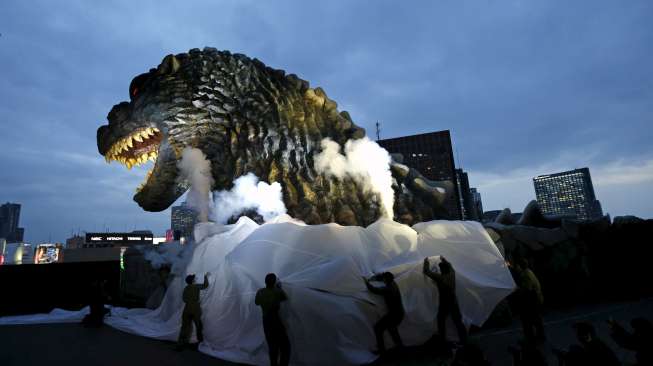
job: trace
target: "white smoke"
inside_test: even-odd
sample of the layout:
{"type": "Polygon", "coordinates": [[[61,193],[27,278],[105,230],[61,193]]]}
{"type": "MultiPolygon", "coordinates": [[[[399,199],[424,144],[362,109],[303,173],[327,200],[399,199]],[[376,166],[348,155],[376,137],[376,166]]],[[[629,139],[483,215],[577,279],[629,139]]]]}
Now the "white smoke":
{"type": "Polygon", "coordinates": [[[202,151],[196,148],[186,147],[182,152],[182,157],[177,165],[183,176],[190,184],[191,186],[186,199],[187,204],[198,212],[198,222],[204,222],[208,221],[211,198],[211,189],[214,181],[211,172],[211,165],[202,151]]]}
{"type": "Polygon", "coordinates": [[[195,244],[191,241],[183,245],[179,242],[163,243],[156,246],[149,246],[138,249],[143,253],[145,261],[146,259],[150,263],[153,268],[157,269],[164,265],[171,265],[171,274],[182,275],[186,267],[192,256],[195,244]]]}
{"type": "Polygon", "coordinates": [[[322,151],[315,158],[315,167],[317,171],[341,179],[349,177],[362,185],[363,189],[379,194],[383,217],[393,219],[394,192],[392,188],[392,175],[390,169],[391,158],[388,152],[375,142],[365,138],[355,140],[348,140],[345,145],[344,155],[340,153],[340,145],[329,138],[325,138],[321,142],[322,151]]]}
{"type": "Polygon", "coordinates": [[[254,209],[267,221],[287,212],[286,208],[283,202],[282,191],[281,185],[277,182],[270,184],[260,181],[253,172],[240,177],[234,181],[234,187],[228,191],[217,191],[213,193],[215,203],[212,218],[216,222],[221,223],[225,223],[233,216],[249,209],[254,209]]]}

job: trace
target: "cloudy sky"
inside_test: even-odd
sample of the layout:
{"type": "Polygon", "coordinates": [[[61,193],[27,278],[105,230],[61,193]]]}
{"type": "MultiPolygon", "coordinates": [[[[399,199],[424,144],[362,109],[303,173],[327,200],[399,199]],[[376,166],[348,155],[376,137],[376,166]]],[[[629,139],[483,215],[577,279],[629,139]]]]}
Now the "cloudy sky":
{"type": "Polygon", "coordinates": [[[630,214],[653,218],[653,2],[647,0],[611,1],[463,0],[402,2],[396,1],[206,1],[146,2],[28,1],[8,0],[0,6],[0,201],[20,202],[27,241],[64,240],[73,231],[150,229],[161,234],[169,225],[169,213],[144,213],[131,198],[145,171],[130,171],[116,164],[107,165],[97,152],[95,134],[113,105],[126,99],[131,78],[157,65],[164,55],[209,46],[244,53],[310,81],[312,86],[320,86],[372,136],[377,119],[382,125],[382,138],[451,129],[458,162],[470,174],[470,183],[481,190],[485,210],[507,207],[519,212],[534,195],[532,176],[588,166],[604,210],[614,216],[630,214]]]}

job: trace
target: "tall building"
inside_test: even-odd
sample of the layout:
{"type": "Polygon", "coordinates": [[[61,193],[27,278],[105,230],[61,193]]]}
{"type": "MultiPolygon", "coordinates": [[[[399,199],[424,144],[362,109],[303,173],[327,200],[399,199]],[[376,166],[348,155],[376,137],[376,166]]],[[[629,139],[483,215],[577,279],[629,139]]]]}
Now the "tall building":
{"type": "Polygon", "coordinates": [[[469,188],[469,177],[467,176],[467,172],[465,172],[461,169],[455,169],[454,171],[456,175],[456,187],[458,190],[458,201],[460,205],[461,213],[461,219],[466,220],[470,220],[469,216],[471,215],[471,206],[469,188]]]}
{"type": "Polygon", "coordinates": [[[534,186],[538,203],[545,214],[554,215],[570,216],[580,220],[588,220],[597,219],[603,216],[600,202],[596,199],[590,174],[588,167],[558,173],[538,176],[533,178],[534,186]]]}
{"type": "Polygon", "coordinates": [[[418,170],[428,179],[436,181],[448,182],[452,188],[448,192],[444,205],[450,219],[463,219],[462,208],[459,195],[450,133],[449,130],[435,132],[380,140],[376,142],[392,154],[401,154],[405,164],[418,170]]]}
{"type": "Polygon", "coordinates": [[[19,223],[21,205],[8,202],[0,206],[0,237],[5,238],[7,242],[11,243],[23,241],[24,232],[23,228],[18,227],[19,223]]]}
{"type": "Polygon", "coordinates": [[[480,203],[480,195],[476,190],[476,188],[471,188],[469,183],[468,174],[461,169],[455,169],[459,200],[462,210],[462,220],[469,220],[480,221],[482,217],[482,206],[479,212],[476,202],[476,198],[473,192],[475,192],[478,196],[478,200],[480,203]]]}
{"type": "Polygon", "coordinates": [[[176,206],[172,207],[171,212],[171,226],[173,233],[178,233],[178,235],[185,237],[192,237],[194,227],[197,222],[198,213],[184,202],[180,206],[176,206]]]}
{"type": "Polygon", "coordinates": [[[470,188],[470,192],[472,197],[473,205],[475,210],[476,218],[475,220],[480,221],[482,221],[484,212],[483,209],[481,196],[480,192],[478,192],[477,188],[470,188]]]}

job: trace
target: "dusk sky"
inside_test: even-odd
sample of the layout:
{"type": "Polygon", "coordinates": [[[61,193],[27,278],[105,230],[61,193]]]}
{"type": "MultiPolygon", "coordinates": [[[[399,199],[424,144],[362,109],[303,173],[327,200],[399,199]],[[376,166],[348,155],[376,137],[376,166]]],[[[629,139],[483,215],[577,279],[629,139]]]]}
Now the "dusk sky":
{"type": "Polygon", "coordinates": [[[146,213],[131,199],[146,170],[128,170],[120,164],[107,165],[96,149],[96,131],[113,105],[127,99],[131,78],[158,65],[164,56],[206,46],[242,53],[310,81],[312,87],[319,86],[373,138],[375,121],[381,122],[383,138],[450,129],[457,161],[469,174],[470,184],[480,189],[485,210],[508,207],[519,213],[535,195],[531,178],[537,175],[589,166],[595,189],[605,213],[653,218],[653,2],[649,0],[609,1],[392,1],[195,1],[159,2],[18,1],[10,0],[0,4],[0,202],[22,203],[21,221],[28,242],[63,241],[74,231],[91,231],[149,229],[160,235],[170,226],[170,212],[146,213]]]}

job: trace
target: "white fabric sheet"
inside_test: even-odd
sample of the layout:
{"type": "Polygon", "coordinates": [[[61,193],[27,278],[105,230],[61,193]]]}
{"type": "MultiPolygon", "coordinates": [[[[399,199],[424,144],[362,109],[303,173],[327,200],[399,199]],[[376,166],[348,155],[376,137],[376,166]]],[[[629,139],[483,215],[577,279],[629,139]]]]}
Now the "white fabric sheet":
{"type": "MultiPolygon", "coordinates": [[[[418,345],[428,340],[435,333],[438,293],[434,283],[422,274],[423,257],[430,257],[434,269],[442,254],[452,263],[457,273],[457,293],[465,324],[482,325],[498,302],[513,291],[515,285],[501,255],[482,226],[476,222],[435,221],[417,224],[413,228],[388,220],[381,220],[366,228],[333,224],[307,225],[284,216],[260,226],[244,216],[235,225],[200,224],[196,229],[197,245],[185,273],[173,280],[160,307],[155,310],[138,309],[114,311],[106,322],[113,327],[132,333],[158,339],[177,340],[183,307],[181,297],[185,274],[195,273],[199,282],[205,272],[211,272],[209,288],[201,292],[205,341],[200,346],[200,351],[229,361],[268,366],[267,346],[264,338],[260,308],[254,305],[254,295],[264,284],[265,274],[272,272],[277,273],[289,298],[281,307],[281,316],[287,328],[292,348],[291,365],[357,365],[371,362],[377,357],[369,351],[376,348],[372,326],[386,311],[383,298],[368,292],[361,277],[385,271],[394,272],[407,315],[398,329],[406,345],[418,345]]],[[[450,323],[448,335],[455,336],[454,327],[450,323]]],[[[392,346],[391,338],[386,333],[386,345],[392,346]]]]}
{"type": "Polygon", "coordinates": [[[62,323],[76,323],[81,322],[84,317],[89,313],[89,306],[77,311],[71,311],[60,309],[55,309],[48,313],[37,314],[33,314],[14,316],[0,317],[0,325],[20,325],[39,324],[62,323]]]}

